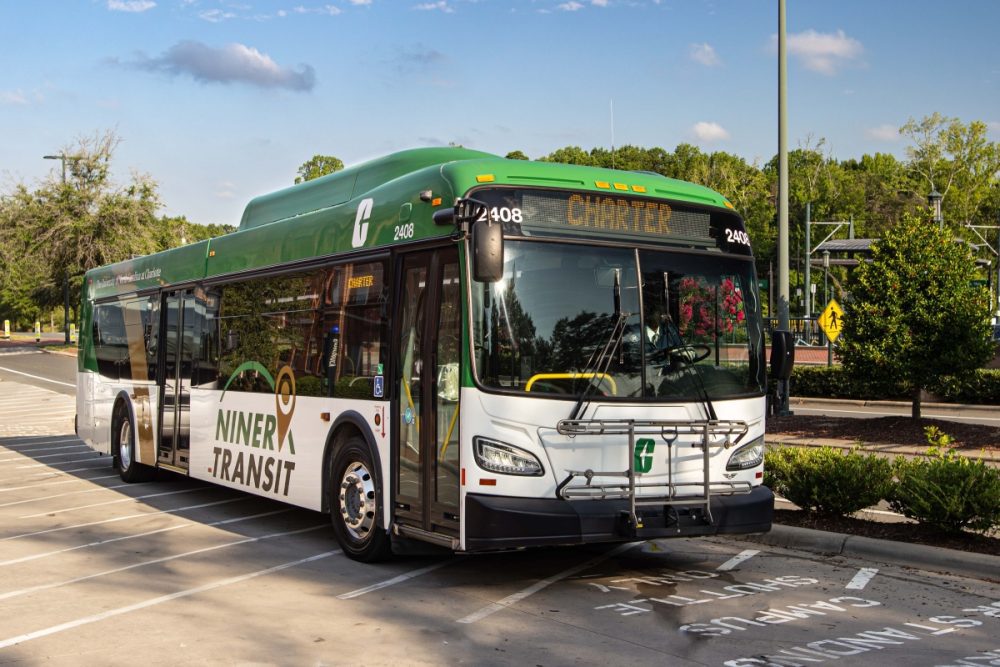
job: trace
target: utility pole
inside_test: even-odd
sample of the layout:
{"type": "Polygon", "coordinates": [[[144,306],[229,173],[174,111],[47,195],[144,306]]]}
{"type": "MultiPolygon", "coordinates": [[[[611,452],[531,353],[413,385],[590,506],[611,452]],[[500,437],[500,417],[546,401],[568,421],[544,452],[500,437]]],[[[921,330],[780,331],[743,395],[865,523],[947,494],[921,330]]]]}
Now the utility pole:
{"type": "MultiPolygon", "coordinates": [[[[786,46],[786,0],[778,0],[778,146],[779,179],[778,188],[778,258],[779,268],[778,314],[779,330],[790,331],[789,311],[790,301],[789,277],[788,180],[787,124],[787,69],[786,46]]],[[[789,415],[789,383],[785,380],[779,380],[780,403],[778,407],[778,415],[789,415]]]]}
{"type": "MultiPolygon", "coordinates": [[[[63,287],[64,297],[64,322],[65,344],[70,344],[69,302],[69,283],[68,266],[64,276],[64,283],[63,287]]],[[[66,182],[66,165],[67,161],[81,160],[82,156],[72,156],[61,153],[54,155],[45,155],[42,159],[61,160],[61,183],[65,188],[66,182]]]]}

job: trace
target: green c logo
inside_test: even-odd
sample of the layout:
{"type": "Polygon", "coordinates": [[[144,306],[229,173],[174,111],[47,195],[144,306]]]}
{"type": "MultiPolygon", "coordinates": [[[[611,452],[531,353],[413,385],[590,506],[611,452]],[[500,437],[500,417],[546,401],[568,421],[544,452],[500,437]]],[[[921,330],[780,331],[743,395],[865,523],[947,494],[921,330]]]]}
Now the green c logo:
{"type": "Polygon", "coordinates": [[[650,438],[643,438],[636,441],[635,445],[634,462],[634,470],[638,473],[648,473],[652,469],[653,463],[653,454],[655,446],[655,441],[650,438]]]}

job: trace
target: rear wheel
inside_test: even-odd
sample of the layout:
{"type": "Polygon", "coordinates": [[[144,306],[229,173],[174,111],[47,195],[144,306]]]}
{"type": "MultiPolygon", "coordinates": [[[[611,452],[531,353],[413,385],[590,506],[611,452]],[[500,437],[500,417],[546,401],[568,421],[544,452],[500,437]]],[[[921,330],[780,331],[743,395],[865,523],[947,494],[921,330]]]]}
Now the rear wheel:
{"type": "Polygon", "coordinates": [[[140,463],[136,459],[135,432],[129,412],[125,407],[121,406],[117,411],[112,426],[112,438],[115,457],[118,463],[120,477],[124,482],[131,483],[145,481],[152,477],[153,469],[140,463]]]}
{"type": "Polygon", "coordinates": [[[348,556],[359,561],[372,562],[386,558],[390,553],[390,540],[383,526],[382,490],[378,471],[368,445],[361,437],[354,435],[341,444],[334,456],[328,487],[332,523],[339,542],[348,556]]]}

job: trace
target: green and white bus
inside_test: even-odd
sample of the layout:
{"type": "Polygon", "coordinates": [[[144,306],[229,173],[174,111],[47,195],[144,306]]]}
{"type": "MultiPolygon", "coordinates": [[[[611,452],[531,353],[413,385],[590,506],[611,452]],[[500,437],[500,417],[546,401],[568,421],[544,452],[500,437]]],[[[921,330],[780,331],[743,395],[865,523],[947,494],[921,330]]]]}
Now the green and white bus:
{"type": "Polygon", "coordinates": [[[77,384],[77,432],[94,449],[112,455],[124,481],[146,480],[159,468],[329,514],[338,539],[349,556],[368,562],[423,542],[465,552],[550,545],[767,531],[772,521],[773,493],[762,484],[765,418],[765,348],[753,256],[744,225],[726,198],[706,188],[652,174],[506,159],[462,148],[428,148],[401,152],[251,200],[235,233],[89,271],[84,279],[77,384]]]}

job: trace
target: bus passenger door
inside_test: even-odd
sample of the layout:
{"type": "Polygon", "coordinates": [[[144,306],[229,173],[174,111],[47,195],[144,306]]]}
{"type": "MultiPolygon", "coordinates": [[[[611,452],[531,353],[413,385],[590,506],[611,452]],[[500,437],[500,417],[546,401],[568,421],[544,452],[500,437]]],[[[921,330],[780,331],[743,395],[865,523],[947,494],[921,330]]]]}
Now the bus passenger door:
{"type": "Polygon", "coordinates": [[[158,464],[186,472],[188,467],[190,439],[191,407],[191,385],[213,386],[216,375],[215,347],[217,342],[215,329],[218,304],[218,296],[199,287],[170,293],[164,296],[162,309],[164,322],[162,353],[160,436],[158,451],[158,464]]]}
{"type": "Polygon", "coordinates": [[[461,313],[460,276],[457,249],[451,247],[405,255],[400,258],[398,276],[399,283],[398,313],[394,356],[398,361],[396,370],[399,395],[394,416],[397,426],[393,449],[393,467],[396,472],[395,497],[396,516],[399,523],[426,531],[458,537],[460,503],[459,420],[461,313]]]}

